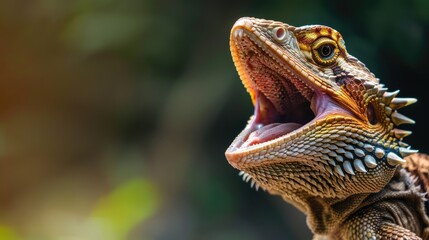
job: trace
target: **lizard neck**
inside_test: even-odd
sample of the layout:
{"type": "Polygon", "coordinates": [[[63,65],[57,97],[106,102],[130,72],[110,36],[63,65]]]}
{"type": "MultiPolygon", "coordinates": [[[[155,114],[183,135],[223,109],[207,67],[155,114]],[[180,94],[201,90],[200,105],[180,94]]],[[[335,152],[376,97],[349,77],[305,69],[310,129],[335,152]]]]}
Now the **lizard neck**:
{"type": "Polygon", "coordinates": [[[346,198],[326,198],[311,196],[301,197],[299,201],[292,201],[283,195],[283,199],[289,202],[304,213],[307,217],[307,224],[313,233],[325,235],[335,232],[340,225],[354,212],[356,211],[364,205],[364,200],[372,193],[361,193],[352,195],[346,198]]]}
{"type": "Polygon", "coordinates": [[[308,199],[308,209],[307,222],[311,230],[315,233],[321,233],[325,234],[334,232],[352,213],[356,211],[362,206],[364,201],[370,194],[368,193],[363,193],[350,196],[345,199],[332,199],[312,198],[308,199]]]}
{"type": "Polygon", "coordinates": [[[298,201],[296,197],[294,201],[284,195],[283,198],[302,211],[307,217],[307,223],[312,232],[318,235],[325,236],[333,236],[340,231],[341,226],[355,213],[368,206],[375,206],[386,201],[399,209],[411,207],[409,211],[392,210],[391,214],[399,219],[406,218],[409,222],[404,222],[402,226],[417,232],[421,232],[424,227],[429,226],[429,219],[426,214],[424,203],[426,200],[426,192],[421,185],[411,173],[400,166],[396,170],[388,183],[378,191],[371,193],[366,193],[354,194],[344,198],[325,198],[306,195],[304,198],[302,194],[298,201]],[[399,199],[408,199],[408,205],[394,205],[400,203],[399,199]]]}

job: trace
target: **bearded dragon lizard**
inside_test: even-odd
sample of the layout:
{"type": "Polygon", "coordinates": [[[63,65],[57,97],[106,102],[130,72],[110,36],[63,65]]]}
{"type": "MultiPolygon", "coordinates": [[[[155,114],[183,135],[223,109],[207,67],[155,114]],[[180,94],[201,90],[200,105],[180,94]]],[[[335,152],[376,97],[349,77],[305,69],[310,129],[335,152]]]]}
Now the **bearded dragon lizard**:
{"type": "Polygon", "coordinates": [[[315,25],[296,27],[281,22],[247,17],[238,19],[231,31],[230,45],[233,61],[244,86],[250,94],[255,110],[244,130],[237,136],[225,153],[229,164],[238,169],[244,180],[251,181],[251,185],[279,196],[307,215],[307,224],[317,239],[429,239],[429,221],[426,203],[426,191],[429,184],[429,157],[412,149],[402,140],[412,132],[396,128],[403,124],[414,124],[413,120],[399,113],[398,109],[416,102],[416,98],[398,98],[399,91],[389,92],[365,65],[347,52],[344,40],[339,32],[327,26],[315,25]]]}

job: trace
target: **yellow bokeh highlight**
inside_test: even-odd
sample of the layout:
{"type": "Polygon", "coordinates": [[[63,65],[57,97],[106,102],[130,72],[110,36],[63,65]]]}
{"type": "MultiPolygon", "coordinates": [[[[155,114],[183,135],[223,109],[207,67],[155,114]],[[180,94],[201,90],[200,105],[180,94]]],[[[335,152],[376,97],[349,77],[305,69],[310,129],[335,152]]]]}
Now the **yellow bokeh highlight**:
{"type": "Polygon", "coordinates": [[[3,240],[22,240],[12,229],[6,226],[0,225],[0,239],[3,240]]]}
{"type": "Polygon", "coordinates": [[[91,216],[90,221],[96,224],[104,237],[102,239],[113,239],[118,240],[125,239],[130,231],[138,224],[153,215],[158,208],[159,204],[159,197],[153,185],[148,181],[138,178],[136,178],[125,182],[106,196],[102,198],[96,206],[91,216]]]}

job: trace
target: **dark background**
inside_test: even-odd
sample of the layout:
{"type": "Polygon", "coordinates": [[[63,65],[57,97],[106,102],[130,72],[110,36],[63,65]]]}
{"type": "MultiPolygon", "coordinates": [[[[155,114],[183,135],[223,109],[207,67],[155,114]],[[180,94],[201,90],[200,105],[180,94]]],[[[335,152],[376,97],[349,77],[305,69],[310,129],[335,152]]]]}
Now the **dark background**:
{"type": "Polygon", "coordinates": [[[0,239],[73,240],[162,239],[311,239],[304,216],[277,197],[253,190],[225,160],[224,151],[244,126],[252,111],[251,100],[242,86],[231,60],[228,43],[230,28],[239,17],[246,16],[278,20],[297,26],[309,24],[325,24],[342,32],[349,52],[365,63],[390,90],[400,89],[402,97],[416,97],[420,101],[400,112],[415,119],[418,124],[405,127],[415,133],[406,140],[415,148],[429,152],[427,141],[429,96],[427,87],[429,63],[429,0],[398,1],[385,0],[377,1],[302,0],[262,1],[82,0],[68,1],[52,0],[14,1],[0,2],[0,239]]]}

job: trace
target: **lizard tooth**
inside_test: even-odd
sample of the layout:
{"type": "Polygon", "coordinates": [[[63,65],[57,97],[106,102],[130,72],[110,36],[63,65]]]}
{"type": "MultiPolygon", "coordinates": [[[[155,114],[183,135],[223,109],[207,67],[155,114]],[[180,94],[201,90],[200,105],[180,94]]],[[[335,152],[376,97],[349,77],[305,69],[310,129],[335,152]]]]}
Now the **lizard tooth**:
{"type": "Polygon", "coordinates": [[[419,151],[417,150],[405,148],[401,148],[403,147],[399,148],[399,151],[402,157],[405,157],[414,153],[416,153],[419,151]]]}
{"type": "Polygon", "coordinates": [[[236,29],[234,32],[234,37],[238,38],[241,37],[242,31],[244,30],[240,29],[236,29]]]}
{"type": "Polygon", "coordinates": [[[240,171],[238,175],[241,176],[245,174],[245,172],[244,171],[240,171]]]}
{"type": "Polygon", "coordinates": [[[383,99],[386,104],[390,104],[390,103],[393,99],[394,98],[396,97],[399,92],[399,90],[397,90],[393,92],[387,92],[383,94],[383,99]]]}
{"type": "Polygon", "coordinates": [[[380,148],[376,148],[375,150],[375,154],[377,158],[382,158],[385,154],[384,150],[380,148]]]}
{"type": "Polygon", "coordinates": [[[406,162],[405,160],[394,153],[393,152],[389,152],[387,155],[387,161],[391,166],[395,166],[406,162]]]}
{"type": "Polygon", "coordinates": [[[371,168],[375,168],[377,165],[377,163],[374,157],[370,155],[366,155],[364,159],[364,162],[367,167],[371,168]]]}
{"type": "Polygon", "coordinates": [[[390,131],[396,136],[394,137],[396,137],[400,139],[401,139],[410,135],[411,133],[412,135],[412,131],[403,130],[399,129],[394,129],[390,131]]]}
{"type": "Polygon", "coordinates": [[[415,103],[418,100],[415,98],[395,98],[390,102],[389,106],[393,109],[398,109],[415,103]]]}
{"type": "Polygon", "coordinates": [[[398,125],[405,124],[414,124],[415,122],[415,121],[401,114],[396,111],[392,113],[391,117],[394,124],[398,126],[398,125]]]}
{"type": "Polygon", "coordinates": [[[343,170],[342,170],[340,165],[336,165],[335,168],[335,172],[336,172],[343,177],[345,176],[343,170]]]}
{"type": "Polygon", "coordinates": [[[347,159],[345,162],[344,160],[343,166],[344,170],[348,173],[352,175],[355,175],[355,173],[349,161],[347,159]]]}
{"type": "Polygon", "coordinates": [[[244,36],[244,30],[240,29],[240,32],[239,30],[238,34],[240,38],[244,36]]]}
{"type": "Polygon", "coordinates": [[[366,173],[367,171],[365,167],[360,159],[355,159],[357,160],[354,160],[353,164],[356,170],[360,172],[366,173]]]}
{"type": "Polygon", "coordinates": [[[364,146],[365,150],[369,151],[367,152],[372,152],[375,148],[373,145],[369,144],[365,144],[364,146]]]}
{"type": "Polygon", "coordinates": [[[360,149],[356,148],[355,150],[354,148],[354,153],[355,153],[357,157],[361,157],[365,156],[365,153],[360,149]]]}

